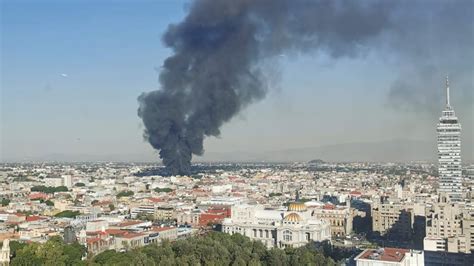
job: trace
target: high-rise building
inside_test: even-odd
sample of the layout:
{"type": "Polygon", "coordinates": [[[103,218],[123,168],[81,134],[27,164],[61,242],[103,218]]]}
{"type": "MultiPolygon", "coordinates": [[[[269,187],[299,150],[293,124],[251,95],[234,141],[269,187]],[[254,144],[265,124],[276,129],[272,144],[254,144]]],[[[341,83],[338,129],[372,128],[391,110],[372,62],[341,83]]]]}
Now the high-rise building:
{"type": "Polygon", "coordinates": [[[63,180],[63,186],[67,186],[65,187],[70,188],[72,187],[72,177],[69,175],[64,175],[62,176],[63,180]]]}
{"type": "Polygon", "coordinates": [[[452,201],[459,201],[462,197],[462,177],[461,154],[461,126],[450,103],[450,91],[448,78],[446,78],[446,105],[439,120],[437,128],[438,139],[437,137],[438,154],[439,191],[447,194],[452,201]]]}

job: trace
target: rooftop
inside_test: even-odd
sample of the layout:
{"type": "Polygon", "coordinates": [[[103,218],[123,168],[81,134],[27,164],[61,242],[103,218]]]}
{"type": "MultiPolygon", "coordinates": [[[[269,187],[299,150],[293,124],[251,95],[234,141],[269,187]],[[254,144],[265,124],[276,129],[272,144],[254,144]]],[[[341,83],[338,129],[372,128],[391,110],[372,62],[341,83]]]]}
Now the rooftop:
{"type": "Polygon", "coordinates": [[[410,251],[408,249],[394,248],[383,248],[379,249],[370,249],[366,250],[360,255],[358,259],[373,260],[383,261],[390,262],[398,262],[402,261],[405,256],[405,252],[406,253],[410,251]]]}

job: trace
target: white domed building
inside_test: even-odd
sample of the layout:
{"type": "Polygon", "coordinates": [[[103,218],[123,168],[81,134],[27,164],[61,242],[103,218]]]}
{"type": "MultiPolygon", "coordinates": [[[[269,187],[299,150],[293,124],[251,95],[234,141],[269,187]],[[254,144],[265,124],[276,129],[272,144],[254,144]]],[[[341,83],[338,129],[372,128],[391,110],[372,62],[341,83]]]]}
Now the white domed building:
{"type": "Polygon", "coordinates": [[[290,204],[287,210],[269,210],[265,209],[260,205],[236,205],[232,207],[231,218],[224,219],[222,226],[223,232],[230,234],[240,233],[252,239],[262,241],[268,248],[275,247],[283,248],[286,247],[298,247],[303,246],[313,241],[322,241],[331,239],[330,224],[326,221],[313,217],[310,210],[308,210],[305,204],[296,202],[290,204]]]}

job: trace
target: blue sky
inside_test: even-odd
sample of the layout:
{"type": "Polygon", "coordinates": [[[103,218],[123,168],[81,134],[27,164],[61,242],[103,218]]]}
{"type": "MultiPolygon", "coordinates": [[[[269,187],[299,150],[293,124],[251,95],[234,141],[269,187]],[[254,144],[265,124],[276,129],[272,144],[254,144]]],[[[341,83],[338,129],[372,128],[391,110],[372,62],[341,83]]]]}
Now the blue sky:
{"type": "MultiPolygon", "coordinates": [[[[6,159],[37,158],[50,154],[143,154],[149,158],[155,156],[150,146],[143,141],[141,121],[137,115],[137,98],[140,93],[159,88],[157,69],[171,52],[161,45],[161,35],[169,24],[179,22],[186,14],[186,1],[163,0],[157,1],[2,1],[1,94],[1,157],[6,159]]],[[[437,119],[443,106],[440,100],[438,112],[408,112],[390,108],[386,99],[390,84],[398,78],[393,72],[401,66],[383,59],[375,52],[369,52],[366,56],[359,58],[343,58],[336,61],[322,53],[275,58],[267,72],[277,80],[265,99],[249,107],[223,127],[221,137],[206,140],[206,150],[211,152],[238,151],[265,151],[286,148],[309,147],[338,143],[377,141],[403,138],[434,141],[437,119]]],[[[472,103],[456,109],[462,121],[471,120],[464,129],[467,136],[472,135],[472,103]]],[[[462,100],[453,84],[453,105],[462,100]]],[[[439,77],[439,86],[431,91],[443,90],[443,77],[439,77]]],[[[465,138],[472,148],[472,137],[465,138]]]]}

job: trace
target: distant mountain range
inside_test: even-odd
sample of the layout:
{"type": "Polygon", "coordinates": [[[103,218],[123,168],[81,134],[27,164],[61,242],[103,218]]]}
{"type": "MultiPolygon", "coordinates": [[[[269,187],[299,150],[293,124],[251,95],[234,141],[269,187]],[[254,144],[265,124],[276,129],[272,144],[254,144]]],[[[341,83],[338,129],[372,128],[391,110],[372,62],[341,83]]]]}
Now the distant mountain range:
{"type": "Polygon", "coordinates": [[[224,160],[237,161],[273,161],[277,162],[300,161],[309,161],[318,158],[325,161],[359,161],[382,162],[397,162],[420,161],[435,161],[437,152],[435,144],[427,141],[399,140],[393,140],[391,141],[360,143],[351,143],[328,145],[317,147],[299,148],[261,152],[236,152],[214,153],[212,152],[206,153],[202,160],[213,161],[220,161],[224,160]]]}
{"type": "MultiPolygon", "coordinates": [[[[328,145],[317,147],[299,148],[259,152],[241,151],[217,152],[207,152],[201,157],[194,156],[194,161],[220,162],[224,161],[247,162],[259,162],[263,161],[270,162],[307,162],[316,158],[326,161],[333,162],[395,162],[428,161],[435,162],[437,157],[436,143],[427,141],[407,140],[389,140],[391,141],[356,143],[351,143],[328,145]]],[[[159,162],[157,154],[144,153],[142,154],[120,154],[98,155],[76,154],[51,154],[22,159],[16,158],[5,158],[1,161],[62,161],[66,162],[81,161],[122,161],[145,162],[159,162]]],[[[463,162],[474,162],[474,155],[472,147],[463,146],[463,162]]]]}

